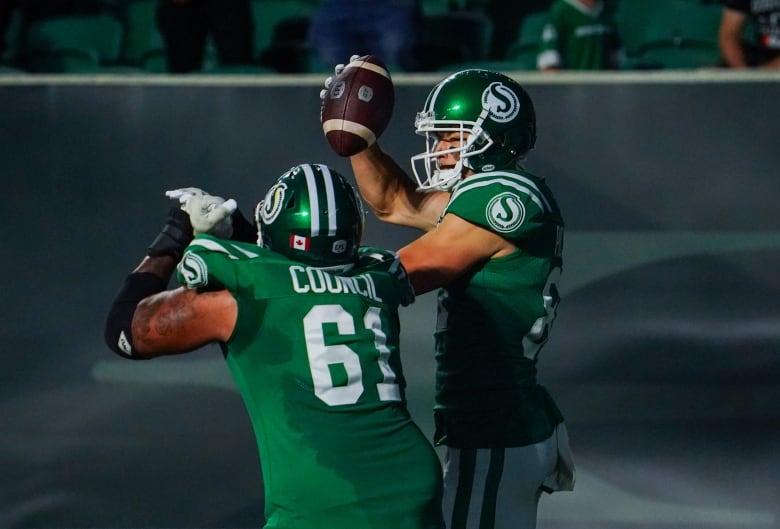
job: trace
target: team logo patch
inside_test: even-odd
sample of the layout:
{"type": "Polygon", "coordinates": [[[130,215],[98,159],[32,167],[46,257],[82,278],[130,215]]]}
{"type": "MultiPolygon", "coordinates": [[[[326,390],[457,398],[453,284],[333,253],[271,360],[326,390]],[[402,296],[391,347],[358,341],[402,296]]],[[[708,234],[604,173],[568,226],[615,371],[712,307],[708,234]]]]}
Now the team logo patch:
{"type": "Polygon", "coordinates": [[[178,269],[187,287],[192,288],[202,287],[208,285],[208,278],[207,265],[203,258],[196,254],[188,252],[184,256],[182,260],[178,265],[178,269]]]}
{"type": "Polygon", "coordinates": [[[337,99],[343,96],[345,92],[346,84],[344,81],[339,81],[332,87],[330,95],[332,99],[337,99]]]}
{"type": "Polygon", "coordinates": [[[358,91],[358,99],[366,103],[370,102],[373,97],[373,91],[371,87],[364,85],[362,85],[358,91]]]}
{"type": "Polygon", "coordinates": [[[504,192],[493,198],[486,207],[486,217],[489,224],[497,231],[503,233],[511,232],[523,223],[526,213],[524,204],[516,194],[509,192],[504,192]]]}
{"type": "Polygon", "coordinates": [[[345,240],[338,240],[333,242],[332,247],[332,253],[336,254],[340,254],[345,252],[347,249],[347,241],[345,240]]]}
{"type": "Polygon", "coordinates": [[[482,107],[488,110],[489,116],[492,120],[501,123],[507,123],[518,116],[520,109],[520,102],[515,92],[500,82],[493,82],[483,91],[482,98],[482,107]]]}
{"type": "Polygon", "coordinates": [[[272,224],[278,216],[282,209],[287,188],[287,183],[277,183],[269,190],[259,208],[259,215],[265,224],[272,224]]]}

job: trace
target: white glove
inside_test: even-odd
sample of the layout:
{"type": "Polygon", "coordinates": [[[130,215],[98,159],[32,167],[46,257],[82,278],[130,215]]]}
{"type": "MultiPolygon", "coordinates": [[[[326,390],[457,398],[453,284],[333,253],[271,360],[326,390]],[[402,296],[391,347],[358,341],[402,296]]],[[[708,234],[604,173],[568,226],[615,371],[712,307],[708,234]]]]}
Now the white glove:
{"type": "MultiPolygon", "coordinates": [[[[330,76],[325,79],[324,85],[324,89],[320,91],[320,99],[324,100],[330,87],[332,83],[334,78],[341,74],[348,64],[337,64],[334,69],[334,76],[330,76]]],[[[355,61],[361,57],[360,55],[353,55],[350,57],[349,64],[355,61]]]]}
{"type": "Polygon", "coordinates": [[[231,214],[237,209],[237,202],[233,199],[226,200],[221,197],[211,195],[199,188],[189,187],[166,191],[166,196],[177,201],[181,204],[181,209],[188,213],[193,230],[194,235],[206,233],[221,238],[231,238],[233,231],[231,214]]]}

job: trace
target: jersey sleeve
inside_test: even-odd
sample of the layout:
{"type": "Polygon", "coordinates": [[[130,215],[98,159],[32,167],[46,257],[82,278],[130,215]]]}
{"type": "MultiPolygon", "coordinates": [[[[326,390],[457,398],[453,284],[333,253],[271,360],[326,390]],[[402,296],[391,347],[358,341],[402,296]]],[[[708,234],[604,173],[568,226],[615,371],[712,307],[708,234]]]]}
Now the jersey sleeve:
{"type": "Polygon", "coordinates": [[[196,236],[186,249],[180,262],[177,266],[177,278],[180,284],[189,288],[210,289],[218,289],[225,288],[235,292],[239,287],[239,281],[236,264],[249,259],[254,259],[260,256],[259,248],[254,245],[221,239],[204,234],[196,236]]]}
{"type": "Polygon", "coordinates": [[[489,230],[511,241],[522,239],[527,234],[545,223],[548,214],[553,212],[555,207],[534,180],[519,173],[499,172],[474,175],[462,181],[455,189],[444,214],[454,214],[472,223],[489,230]]]}

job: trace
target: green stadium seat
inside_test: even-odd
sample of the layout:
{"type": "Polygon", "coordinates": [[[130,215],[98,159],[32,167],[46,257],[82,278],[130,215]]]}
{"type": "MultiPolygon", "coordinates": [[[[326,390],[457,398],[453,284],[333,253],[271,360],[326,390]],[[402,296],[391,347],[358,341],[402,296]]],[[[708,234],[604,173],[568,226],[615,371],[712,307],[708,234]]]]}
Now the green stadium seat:
{"type": "Polygon", "coordinates": [[[290,18],[310,17],[316,6],[317,2],[312,0],[251,0],[251,7],[254,29],[253,57],[259,57],[261,53],[271,46],[273,41],[274,31],[279,23],[290,18]]]}
{"type": "Polygon", "coordinates": [[[488,58],[493,31],[493,24],[491,19],[481,12],[454,11],[445,13],[424,16],[421,23],[420,40],[418,47],[418,60],[420,64],[419,68],[424,71],[437,71],[451,64],[485,60],[488,58]]]}
{"type": "Polygon", "coordinates": [[[123,24],[115,17],[104,14],[82,14],[53,17],[37,20],[29,25],[22,52],[22,62],[24,67],[31,71],[87,71],[91,66],[92,58],[96,56],[98,68],[102,65],[116,64],[120,57],[123,35],[123,24]],[[49,70],[49,68],[63,68],[66,70],[49,70]],[[46,59],[47,54],[52,54],[51,60],[46,59]]]}
{"type": "Polygon", "coordinates": [[[675,37],[666,39],[661,39],[646,43],[639,48],[637,56],[638,60],[647,67],[653,67],[661,69],[690,69],[719,67],[723,65],[722,57],[718,45],[708,41],[703,41],[675,37]]]}
{"type": "Polygon", "coordinates": [[[263,75],[271,73],[276,73],[275,69],[263,65],[245,64],[239,65],[217,65],[204,69],[202,73],[212,75],[263,75]]]}
{"type": "Polygon", "coordinates": [[[63,48],[51,48],[45,51],[32,51],[27,54],[25,61],[27,69],[34,73],[58,73],[81,74],[91,74],[98,73],[101,69],[100,59],[96,51],[88,48],[63,48]]]}
{"type": "Polygon", "coordinates": [[[660,41],[671,38],[691,39],[696,41],[717,43],[717,35],[720,22],[722,8],[719,3],[702,2],[701,0],[619,0],[616,13],[616,21],[620,35],[629,56],[636,55],[641,47],[649,42],[660,41]]]}
{"type": "Polygon", "coordinates": [[[4,39],[4,50],[0,58],[0,62],[7,64],[16,64],[21,48],[21,39],[23,35],[23,23],[22,16],[19,9],[14,9],[7,24],[4,35],[0,35],[0,38],[4,39]]]}
{"type": "Polygon", "coordinates": [[[141,54],[138,63],[147,73],[168,73],[168,64],[166,50],[163,46],[162,48],[150,49],[141,54]]]}
{"type": "Polygon", "coordinates": [[[273,29],[270,43],[259,55],[258,62],[268,68],[281,73],[302,73],[316,71],[332,71],[333,65],[317,65],[309,47],[307,41],[310,18],[306,16],[293,16],[279,21],[273,29]]]}
{"type": "Polygon", "coordinates": [[[647,27],[640,45],[648,42],[670,38],[679,38],[690,39],[702,42],[718,43],[718,32],[723,9],[717,4],[704,4],[695,0],[665,0],[653,2],[656,7],[647,20],[647,27]]]}
{"type": "Polygon", "coordinates": [[[683,69],[722,66],[722,61],[718,40],[718,32],[721,16],[721,6],[713,3],[704,3],[698,0],[658,0],[645,8],[646,21],[640,36],[631,43],[633,47],[629,55],[645,68],[683,69]]]}
{"type": "Polygon", "coordinates": [[[435,15],[448,12],[450,9],[450,0],[421,0],[421,9],[423,15],[435,15]]]}
{"type": "Polygon", "coordinates": [[[123,63],[135,65],[140,65],[142,56],[149,51],[164,48],[164,43],[156,23],[156,16],[157,0],[127,0],[121,8],[122,18],[124,26],[124,34],[121,57],[123,63]]]}
{"type": "Polygon", "coordinates": [[[27,73],[27,72],[18,68],[4,64],[0,64],[0,75],[22,75],[27,73]]]}
{"type": "Polygon", "coordinates": [[[517,64],[517,69],[526,70],[537,70],[537,58],[539,47],[539,42],[543,28],[547,19],[547,13],[543,11],[529,14],[524,17],[521,22],[519,27],[517,39],[508,48],[505,56],[505,60],[517,64]]]}
{"type": "Polygon", "coordinates": [[[455,72],[466,69],[482,69],[505,73],[524,70],[529,70],[527,63],[518,62],[506,60],[486,60],[482,61],[471,61],[446,65],[440,68],[440,72],[455,72]]]}
{"type": "Polygon", "coordinates": [[[658,5],[669,0],[618,0],[617,9],[615,15],[615,20],[621,39],[626,50],[629,55],[634,55],[641,44],[646,40],[645,37],[648,21],[652,16],[658,5]]]}

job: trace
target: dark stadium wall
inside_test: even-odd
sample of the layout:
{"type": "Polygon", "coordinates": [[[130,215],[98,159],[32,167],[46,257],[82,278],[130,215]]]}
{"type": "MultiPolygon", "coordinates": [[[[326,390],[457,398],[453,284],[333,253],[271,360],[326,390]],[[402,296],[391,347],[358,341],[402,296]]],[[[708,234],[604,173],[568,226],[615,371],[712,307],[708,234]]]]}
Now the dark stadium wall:
{"type": "MultiPolygon", "coordinates": [[[[573,81],[531,75],[521,79],[536,102],[538,141],[526,168],[546,178],[556,193],[566,221],[564,295],[551,340],[540,355],[540,379],[557,395],[567,419],[579,472],[577,491],[542,498],[540,528],[652,527],[657,519],[678,526],[780,527],[780,463],[775,453],[780,440],[780,255],[778,79],[680,76],[573,81]]],[[[216,347],[185,357],[134,363],[113,356],[102,341],[104,315],[122,277],[138,263],[171,204],[162,193],[168,189],[194,185],[236,200],[247,214],[276,176],[298,162],[325,162],[350,175],[348,161],[331,153],[319,127],[319,79],[300,78],[288,84],[228,79],[72,79],[62,82],[29,78],[0,81],[0,179],[2,188],[3,298],[0,319],[0,524],[4,528],[158,527],[256,527],[262,524],[262,479],[248,419],[216,347]]],[[[403,315],[403,356],[412,413],[426,432],[431,434],[435,294],[421,296],[403,315]]],[[[414,116],[436,77],[398,80],[395,116],[380,143],[403,164],[425,144],[413,131],[414,116]]],[[[369,217],[365,242],[396,249],[416,235],[410,230],[386,226],[369,217]]]]}

